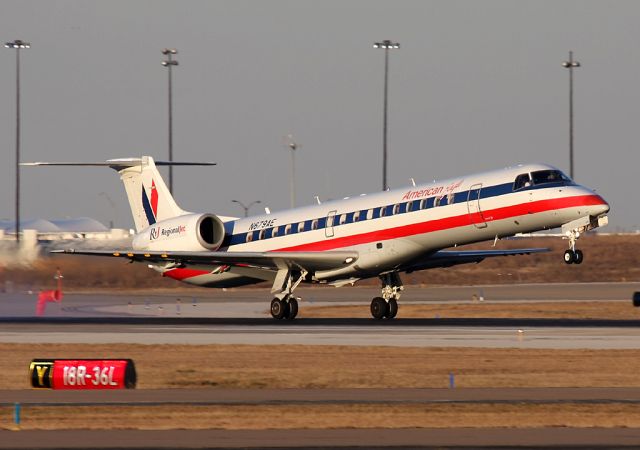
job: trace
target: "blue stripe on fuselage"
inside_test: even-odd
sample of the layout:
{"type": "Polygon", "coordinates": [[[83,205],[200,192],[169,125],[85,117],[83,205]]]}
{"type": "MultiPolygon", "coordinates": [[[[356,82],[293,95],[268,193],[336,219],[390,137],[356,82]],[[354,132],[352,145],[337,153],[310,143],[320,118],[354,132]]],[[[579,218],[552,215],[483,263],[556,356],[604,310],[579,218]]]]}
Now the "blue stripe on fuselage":
{"type": "MultiPolygon", "coordinates": [[[[480,193],[480,200],[510,194],[516,192],[521,192],[555,187],[576,185],[574,182],[563,182],[554,183],[546,183],[523,188],[516,191],[513,190],[514,183],[510,182],[492,186],[482,186],[480,193]]],[[[426,206],[423,210],[418,208],[422,199],[414,200],[402,201],[387,205],[373,207],[373,216],[371,220],[379,219],[381,209],[385,209],[387,213],[385,216],[390,216],[394,206],[397,204],[404,204],[413,203],[412,211],[407,211],[406,206],[401,206],[400,211],[397,215],[411,213],[434,208],[434,202],[436,197],[426,197],[426,206]]],[[[439,207],[461,203],[466,203],[470,198],[473,202],[478,199],[477,194],[469,198],[469,189],[455,193],[451,202],[444,201],[439,207]]],[[[254,233],[252,241],[258,240],[260,230],[256,230],[232,235],[228,242],[229,247],[247,242],[247,233],[254,233]]],[[[326,216],[315,219],[307,219],[304,223],[310,223],[314,220],[318,221],[318,229],[322,229],[326,228],[326,216]]],[[[353,223],[353,215],[354,211],[348,211],[349,217],[344,224],[353,223]]],[[[334,226],[340,226],[338,217],[345,213],[340,212],[334,220],[334,226]]],[[[285,236],[283,233],[286,225],[279,225],[279,236],[285,236]]],[[[298,233],[297,228],[292,226],[292,231],[288,236],[298,233]]],[[[272,232],[265,232],[265,239],[272,238],[272,232]]],[[[310,231],[309,227],[306,224],[303,232],[310,231]]],[[[368,209],[363,210],[356,210],[365,214],[368,209]]],[[[477,191],[477,188],[471,191],[477,191]]],[[[360,221],[364,221],[361,217],[360,221]]]]}
{"type": "Polygon", "coordinates": [[[142,202],[143,206],[149,225],[152,225],[156,223],[156,219],[154,215],[146,193],[146,191],[142,185],[142,202]]]}

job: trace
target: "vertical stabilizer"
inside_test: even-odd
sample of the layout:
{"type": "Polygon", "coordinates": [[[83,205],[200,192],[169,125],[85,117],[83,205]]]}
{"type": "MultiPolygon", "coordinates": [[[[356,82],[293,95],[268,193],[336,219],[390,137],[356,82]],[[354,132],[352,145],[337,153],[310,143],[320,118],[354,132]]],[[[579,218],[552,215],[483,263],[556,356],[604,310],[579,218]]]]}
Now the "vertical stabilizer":
{"type": "Polygon", "coordinates": [[[125,188],[135,224],[136,230],[138,232],[160,221],[185,214],[183,210],[179,208],[162,178],[151,156],[144,156],[138,159],[125,159],[109,160],[111,167],[118,171],[125,188]]]}

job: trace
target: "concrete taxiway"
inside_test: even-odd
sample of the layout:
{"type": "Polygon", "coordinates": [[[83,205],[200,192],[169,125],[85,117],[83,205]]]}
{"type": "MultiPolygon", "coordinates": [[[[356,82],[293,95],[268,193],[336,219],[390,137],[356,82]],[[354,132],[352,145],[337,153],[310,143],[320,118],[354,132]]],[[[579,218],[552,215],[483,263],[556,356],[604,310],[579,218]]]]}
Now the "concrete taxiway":
{"type": "Polygon", "coordinates": [[[380,389],[374,388],[314,389],[303,388],[271,389],[151,389],[129,390],[51,390],[47,389],[15,390],[0,390],[0,405],[11,406],[15,403],[43,406],[78,405],[109,405],[146,406],[169,405],[267,405],[290,404],[424,404],[487,403],[516,404],[525,403],[548,404],[574,403],[589,404],[623,403],[640,404],[640,387],[602,387],[580,388],[546,387],[542,388],[392,388],[380,389]]]}

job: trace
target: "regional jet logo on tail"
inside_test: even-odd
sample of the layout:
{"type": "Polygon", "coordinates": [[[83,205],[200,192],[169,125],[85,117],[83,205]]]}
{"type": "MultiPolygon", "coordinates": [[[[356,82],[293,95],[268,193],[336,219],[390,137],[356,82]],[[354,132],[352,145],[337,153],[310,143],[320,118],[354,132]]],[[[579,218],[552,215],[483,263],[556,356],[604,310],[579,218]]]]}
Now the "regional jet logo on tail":
{"type": "Polygon", "coordinates": [[[150,188],[151,192],[150,197],[148,197],[143,184],[142,186],[142,202],[143,206],[149,225],[155,224],[157,220],[158,195],[154,180],[152,180],[152,184],[150,188]]]}

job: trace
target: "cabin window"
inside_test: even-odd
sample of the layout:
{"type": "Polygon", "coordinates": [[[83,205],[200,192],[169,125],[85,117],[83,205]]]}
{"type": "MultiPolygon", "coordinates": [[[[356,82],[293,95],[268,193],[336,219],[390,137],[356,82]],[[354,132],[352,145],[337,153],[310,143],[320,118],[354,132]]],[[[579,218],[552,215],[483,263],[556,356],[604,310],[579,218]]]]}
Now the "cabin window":
{"type": "Polygon", "coordinates": [[[304,227],[305,223],[304,222],[300,222],[298,225],[298,233],[300,233],[304,231],[304,227]]]}
{"type": "Polygon", "coordinates": [[[386,213],[386,207],[381,207],[380,210],[380,217],[385,217],[386,213]]]}
{"type": "Polygon", "coordinates": [[[372,209],[368,209],[370,210],[367,210],[366,218],[367,220],[371,220],[373,217],[374,210],[372,209]]]}
{"type": "Polygon", "coordinates": [[[261,229],[263,230],[260,230],[258,237],[259,240],[263,240],[265,237],[266,233],[266,229],[261,229]]]}
{"type": "Polygon", "coordinates": [[[248,232],[246,236],[246,241],[247,243],[252,242],[253,238],[253,232],[248,232]]]}
{"type": "Polygon", "coordinates": [[[341,214],[339,220],[339,224],[342,225],[346,223],[347,219],[347,214],[341,214]]]}
{"type": "Polygon", "coordinates": [[[412,212],[413,208],[413,202],[408,202],[407,204],[406,211],[408,212],[412,212]]]}
{"type": "Polygon", "coordinates": [[[420,202],[420,209],[426,209],[427,207],[427,199],[422,199],[420,202]]]}
{"type": "Polygon", "coordinates": [[[400,213],[400,209],[401,205],[399,204],[395,204],[393,208],[393,215],[396,215],[400,213]]]}
{"type": "Polygon", "coordinates": [[[530,177],[528,173],[526,173],[517,176],[514,182],[513,190],[515,191],[531,186],[531,182],[530,177]]]}
{"type": "Polygon", "coordinates": [[[312,221],[311,229],[313,230],[317,230],[318,228],[318,219],[316,219],[312,221]]]}
{"type": "Polygon", "coordinates": [[[358,211],[354,212],[353,217],[353,222],[355,222],[359,221],[360,213],[361,212],[358,211]]]}
{"type": "Polygon", "coordinates": [[[289,235],[291,232],[291,224],[287,224],[285,227],[284,233],[285,235],[289,235]]]}
{"type": "Polygon", "coordinates": [[[442,199],[442,197],[436,197],[434,200],[434,207],[436,207],[440,206],[440,203],[442,199]]]}

